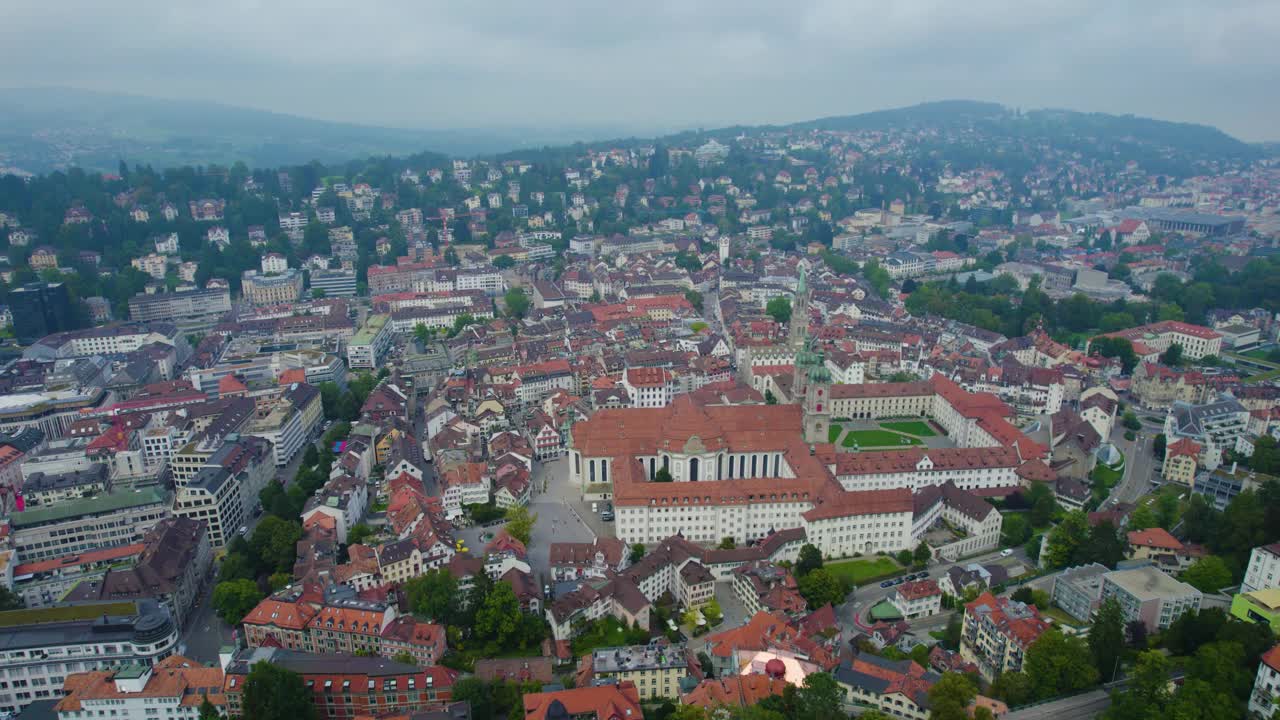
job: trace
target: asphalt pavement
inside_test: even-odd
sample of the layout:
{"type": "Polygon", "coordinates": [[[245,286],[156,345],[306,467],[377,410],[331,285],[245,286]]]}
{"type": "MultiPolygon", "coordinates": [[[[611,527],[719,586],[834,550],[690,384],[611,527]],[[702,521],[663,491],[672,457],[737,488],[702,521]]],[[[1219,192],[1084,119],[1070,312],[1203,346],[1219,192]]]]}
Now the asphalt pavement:
{"type": "MultiPolygon", "coordinates": [[[[226,549],[218,549],[215,554],[199,603],[187,621],[183,634],[182,641],[185,646],[184,655],[198,662],[209,664],[218,663],[218,651],[222,646],[234,644],[234,630],[219,618],[213,608],[212,597],[222,557],[226,549]]],[[[294,457],[288,465],[275,469],[274,478],[283,478],[286,486],[293,481],[305,453],[305,445],[294,457]]],[[[251,515],[245,523],[250,537],[265,513],[255,517],[251,515]]]]}

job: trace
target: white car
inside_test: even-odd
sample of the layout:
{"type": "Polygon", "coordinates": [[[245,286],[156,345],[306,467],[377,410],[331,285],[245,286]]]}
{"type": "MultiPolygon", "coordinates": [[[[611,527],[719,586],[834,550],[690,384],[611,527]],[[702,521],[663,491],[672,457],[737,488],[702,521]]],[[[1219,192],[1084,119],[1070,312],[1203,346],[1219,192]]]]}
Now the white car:
{"type": "Polygon", "coordinates": [[[1000,557],[1010,557],[1013,553],[1013,549],[1005,549],[1000,552],[1000,557]]]}

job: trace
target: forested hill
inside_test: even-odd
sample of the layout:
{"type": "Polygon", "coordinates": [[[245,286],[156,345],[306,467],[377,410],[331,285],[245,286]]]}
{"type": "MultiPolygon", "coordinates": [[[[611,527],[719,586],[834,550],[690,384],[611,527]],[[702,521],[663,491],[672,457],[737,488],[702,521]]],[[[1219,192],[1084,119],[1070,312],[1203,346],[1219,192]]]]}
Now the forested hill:
{"type": "Polygon", "coordinates": [[[1135,147],[1144,147],[1194,159],[1248,160],[1263,156],[1263,147],[1243,142],[1214,127],[1199,124],[1172,122],[1134,116],[1052,109],[1020,111],[992,103],[963,100],[949,100],[847,116],[830,117],[788,125],[781,129],[852,130],[934,129],[941,130],[974,130],[988,136],[1035,142],[1047,142],[1059,147],[1074,144],[1089,149],[1122,153],[1135,147]]]}
{"type": "Polygon", "coordinates": [[[404,156],[429,151],[461,156],[498,152],[531,144],[566,143],[582,138],[582,134],[613,134],[603,130],[565,128],[553,131],[522,128],[486,130],[416,130],[332,122],[215,103],[153,98],[61,88],[0,89],[0,166],[10,166],[37,173],[77,166],[88,170],[115,171],[119,160],[162,168],[244,162],[253,168],[303,164],[314,160],[329,164],[386,155],[404,156]]]}

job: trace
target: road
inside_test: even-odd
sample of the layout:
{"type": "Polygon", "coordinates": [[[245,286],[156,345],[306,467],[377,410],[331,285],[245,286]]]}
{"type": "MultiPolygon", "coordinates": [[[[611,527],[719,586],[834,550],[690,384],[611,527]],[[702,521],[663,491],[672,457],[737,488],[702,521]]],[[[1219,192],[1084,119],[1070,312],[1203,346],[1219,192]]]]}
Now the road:
{"type": "Polygon", "coordinates": [[[1111,509],[1118,503],[1136,503],[1138,499],[1152,490],[1152,482],[1161,468],[1152,451],[1154,437],[1162,431],[1158,426],[1145,422],[1134,441],[1127,441],[1123,435],[1126,431],[1118,421],[1110,440],[1125,456],[1125,469],[1121,480],[1102,505],[1102,509],[1111,509]]]}
{"type": "Polygon", "coordinates": [[[1004,716],[1003,720],[1074,720],[1078,718],[1095,717],[1107,709],[1111,701],[1110,693],[1106,690],[1096,690],[1067,698],[1013,711],[1004,716]]]}
{"type": "MultiPolygon", "coordinates": [[[[218,551],[212,564],[206,584],[198,605],[189,618],[183,632],[183,641],[186,646],[185,656],[202,663],[213,664],[218,663],[218,651],[220,647],[234,643],[233,629],[219,618],[213,609],[212,596],[223,551],[218,551]]],[[[294,457],[288,465],[278,468],[274,477],[283,479],[286,486],[293,481],[305,453],[305,445],[294,457]]],[[[247,519],[246,524],[250,536],[265,514],[247,519]]]]}

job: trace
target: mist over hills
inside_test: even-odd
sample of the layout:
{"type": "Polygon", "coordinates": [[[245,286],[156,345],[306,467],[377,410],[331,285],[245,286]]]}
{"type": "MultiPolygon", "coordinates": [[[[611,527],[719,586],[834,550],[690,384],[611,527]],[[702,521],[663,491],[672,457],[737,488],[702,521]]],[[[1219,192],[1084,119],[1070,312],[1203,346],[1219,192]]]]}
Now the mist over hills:
{"type": "MultiPolygon", "coordinates": [[[[0,165],[37,173],[77,166],[91,170],[114,171],[121,160],[163,167],[244,162],[253,167],[295,165],[317,160],[328,164],[383,155],[409,155],[428,151],[453,156],[493,155],[532,148],[601,142],[630,135],[629,143],[637,142],[634,128],[613,127],[430,129],[394,128],[335,122],[208,102],[165,99],[64,88],[0,89],[0,165]]],[[[1025,144],[1046,141],[1114,152],[1171,153],[1198,159],[1248,160],[1266,154],[1266,146],[1248,144],[1210,126],[1120,115],[1051,109],[1021,111],[990,102],[949,100],[771,126],[741,125],[708,130],[684,131],[662,137],[663,142],[678,143],[702,136],[721,136],[757,130],[912,130],[975,131],[1025,144]]]]}

